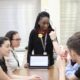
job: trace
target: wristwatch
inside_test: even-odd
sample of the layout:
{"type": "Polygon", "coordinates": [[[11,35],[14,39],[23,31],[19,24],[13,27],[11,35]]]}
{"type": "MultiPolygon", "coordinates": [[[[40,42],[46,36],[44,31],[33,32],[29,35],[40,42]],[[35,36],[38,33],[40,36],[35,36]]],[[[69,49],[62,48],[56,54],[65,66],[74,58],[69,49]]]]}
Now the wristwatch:
{"type": "Polygon", "coordinates": [[[57,41],[57,37],[55,38],[52,40],[51,39],[52,42],[57,41]]]}

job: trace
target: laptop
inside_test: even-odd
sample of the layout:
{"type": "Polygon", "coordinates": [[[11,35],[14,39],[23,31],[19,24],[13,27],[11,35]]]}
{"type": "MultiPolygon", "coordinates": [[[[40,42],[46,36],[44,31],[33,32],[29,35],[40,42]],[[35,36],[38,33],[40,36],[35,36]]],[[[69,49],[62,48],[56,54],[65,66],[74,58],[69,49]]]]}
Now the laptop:
{"type": "Polygon", "coordinates": [[[48,69],[48,64],[49,60],[48,62],[48,57],[49,56],[45,55],[40,56],[38,55],[39,56],[34,55],[30,56],[29,68],[32,69],[48,69]]]}

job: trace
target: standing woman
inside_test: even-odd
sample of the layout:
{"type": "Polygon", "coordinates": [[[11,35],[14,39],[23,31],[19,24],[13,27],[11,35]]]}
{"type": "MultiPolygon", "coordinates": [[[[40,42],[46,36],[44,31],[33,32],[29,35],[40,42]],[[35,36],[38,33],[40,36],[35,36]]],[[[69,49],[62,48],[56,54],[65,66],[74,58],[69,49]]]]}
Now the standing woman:
{"type": "Polygon", "coordinates": [[[34,55],[46,55],[47,54],[49,58],[49,62],[48,65],[50,66],[54,64],[53,51],[54,47],[53,49],[52,40],[50,38],[49,33],[52,31],[54,31],[54,29],[52,29],[52,27],[50,23],[50,17],[48,13],[44,11],[40,13],[39,13],[36,20],[34,29],[31,31],[29,39],[28,50],[27,59],[27,63],[29,63],[30,59],[31,54],[32,56],[32,51],[34,51],[34,55]]]}

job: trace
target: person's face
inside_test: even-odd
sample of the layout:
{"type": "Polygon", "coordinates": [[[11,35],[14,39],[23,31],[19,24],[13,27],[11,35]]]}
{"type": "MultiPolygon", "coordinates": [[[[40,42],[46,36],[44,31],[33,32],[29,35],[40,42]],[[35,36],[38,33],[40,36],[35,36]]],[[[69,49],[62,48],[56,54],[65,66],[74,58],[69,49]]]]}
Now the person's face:
{"type": "Polygon", "coordinates": [[[49,18],[47,17],[42,17],[39,22],[40,23],[38,23],[41,29],[43,30],[47,30],[49,26],[49,18]]]}
{"type": "Polygon", "coordinates": [[[78,63],[77,60],[78,56],[76,52],[75,51],[71,49],[69,52],[70,52],[70,56],[72,60],[73,61],[78,63]]]}
{"type": "Polygon", "coordinates": [[[4,41],[4,42],[0,48],[0,52],[2,56],[8,56],[10,52],[11,48],[10,46],[10,42],[11,41],[8,40],[4,41]]]}
{"type": "Polygon", "coordinates": [[[20,46],[20,43],[21,39],[18,33],[17,32],[14,36],[13,34],[13,40],[12,38],[11,44],[13,48],[16,48],[20,46]]]}

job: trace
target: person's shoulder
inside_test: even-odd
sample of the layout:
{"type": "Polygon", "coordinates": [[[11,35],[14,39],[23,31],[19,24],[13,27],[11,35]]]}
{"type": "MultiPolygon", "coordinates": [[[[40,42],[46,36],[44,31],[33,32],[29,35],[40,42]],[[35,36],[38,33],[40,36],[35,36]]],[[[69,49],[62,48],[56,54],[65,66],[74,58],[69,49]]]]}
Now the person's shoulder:
{"type": "Polygon", "coordinates": [[[36,30],[34,29],[32,29],[30,33],[30,35],[36,35],[36,30]]]}
{"type": "Polygon", "coordinates": [[[31,33],[35,33],[36,31],[37,30],[33,29],[32,28],[31,33]]]}

